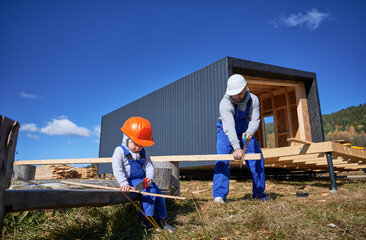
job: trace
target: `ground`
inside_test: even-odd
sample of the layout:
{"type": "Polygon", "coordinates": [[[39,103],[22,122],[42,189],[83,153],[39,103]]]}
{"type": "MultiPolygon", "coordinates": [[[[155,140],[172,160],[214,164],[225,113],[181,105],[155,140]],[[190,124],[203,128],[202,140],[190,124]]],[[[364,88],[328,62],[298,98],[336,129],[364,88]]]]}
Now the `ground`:
{"type": "Polygon", "coordinates": [[[96,208],[78,208],[62,210],[47,210],[8,214],[5,219],[2,238],[7,239],[170,239],[366,239],[366,179],[337,179],[338,192],[333,193],[329,192],[330,183],[329,179],[304,180],[276,180],[268,179],[266,193],[270,197],[270,201],[263,202],[251,200],[251,180],[231,180],[230,185],[230,191],[226,204],[217,204],[212,201],[212,180],[207,180],[181,180],[181,196],[187,196],[188,200],[178,200],[166,199],[170,224],[177,228],[177,232],[169,233],[154,231],[149,235],[145,235],[137,217],[137,209],[132,203],[96,208]],[[308,193],[307,197],[299,198],[296,193],[308,193]]]}

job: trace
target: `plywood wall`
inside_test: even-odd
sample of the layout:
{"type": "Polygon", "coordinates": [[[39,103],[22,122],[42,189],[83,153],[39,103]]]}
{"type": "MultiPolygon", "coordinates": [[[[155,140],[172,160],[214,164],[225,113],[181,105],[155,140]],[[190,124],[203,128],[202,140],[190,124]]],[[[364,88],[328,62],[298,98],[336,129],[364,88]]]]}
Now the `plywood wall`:
{"type": "Polygon", "coordinates": [[[258,97],[260,102],[261,120],[260,126],[255,136],[257,139],[261,147],[266,147],[265,138],[264,117],[273,116],[275,137],[275,147],[280,147],[289,146],[293,143],[287,141],[288,138],[295,138],[312,141],[311,136],[309,116],[307,105],[307,101],[303,82],[287,82],[272,80],[258,79],[247,77],[249,90],[258,97]]]}

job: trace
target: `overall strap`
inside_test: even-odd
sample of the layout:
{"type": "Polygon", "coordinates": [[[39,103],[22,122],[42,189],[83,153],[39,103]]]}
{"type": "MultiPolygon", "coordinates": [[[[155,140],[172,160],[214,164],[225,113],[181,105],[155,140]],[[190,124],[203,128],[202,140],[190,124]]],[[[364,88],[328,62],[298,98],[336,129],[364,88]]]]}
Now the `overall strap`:
{"type": "Polygon", "coordinates": [[[140,151],[140,157],[141,155],[140,163],[143,164],[144,164],[146,160],[145,154],[145,150],[143,147],[140,151]]]}
{"type": "MultiPolygon", "coordinates": [[[[122,150],[123,149],[125,157],[127,158],[129,162],[133,161],[134,160],[130,152],[125,146],[121,145],[122,150]]],[[[140,150],[140,154],[141,158],[139,162],[140,164],[144,164],[146,160],[145,153],[145,149],[143,148],[140,150]]]]}
{"type": "Polygon", "coordinates": [[[252,98],[250,97],[247,103],[246,112],[247,110],[249,114],[249,112],[251,107],[252,102],[252,98]]]}
{"type": "Polygon", "coordinates": [[[130,152],[125,146],[121,145],[120,147],[123,149],[125,157],[129,160],[128,161],[134,160],[132,157],[131,153],[130,152]]]}

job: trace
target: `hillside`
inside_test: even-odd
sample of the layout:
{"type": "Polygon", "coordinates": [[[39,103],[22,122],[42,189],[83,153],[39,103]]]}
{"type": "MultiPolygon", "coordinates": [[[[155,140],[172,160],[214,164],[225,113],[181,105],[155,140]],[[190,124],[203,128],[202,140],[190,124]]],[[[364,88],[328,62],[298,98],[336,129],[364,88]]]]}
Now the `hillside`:
{"type": "Polygon", "coordinates": [[[324,133],[326,140],[346,140],[350,142],[354,145],[361,146],[366,146],[366,105],[365,103],[358,106],[352,106],[334,113],[330,114],[322,115],[323,123],[324,133]]]}

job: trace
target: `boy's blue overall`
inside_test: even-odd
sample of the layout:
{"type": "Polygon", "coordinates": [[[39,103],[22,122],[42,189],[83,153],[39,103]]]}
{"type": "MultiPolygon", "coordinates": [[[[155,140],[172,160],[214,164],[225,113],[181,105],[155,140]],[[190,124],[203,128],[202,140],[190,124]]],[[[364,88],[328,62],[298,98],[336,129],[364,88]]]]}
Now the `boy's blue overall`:
{"type": "MultiPolygon", "coordinates": [[[[229,161],[217,161],[215,166],[213,182],[213,198],[220,197],[225,201],[229,191],[230,169],[229,165],[229,161]]],[[[263,199],[267,197],[264,193],[265,187],[264,158],[262,156],[262,160],[245,160],[247,166],[250,170],[252,174],[253,190],[253,199],[263,199]]],[[[248,115],[250,111],[251,98],[248,103],[245,111],[239,111],[236,104],[235,107],[235,116],[234,116],[236,132],[242,149],[243,143],[242,134],[247,130],[249,122],[248,119],[248,115]]],[[[217,154],[228,154],[232,153],[233,149],[232,145],[229,141],[228,136],[224,133],[222,123],[220,120],[217,124],[217,154]]],[[[262,153],[257,141],[253,136],[251,140],[248,144],[246,149],[246,153],[262,153]]]]}
{"type": "MultiPolygon", "coordinates": [[[[137,184],[141,182],[146,177],[146,173],[143,168],[143,166],[146,160],[145,157],[145,150],[142,148],[140,152],[141,158],[139,161],[133,159],[131,154],[129,150],[125,146],[121,145],[124,152],[126,158],[127,158],[130,165],[130,176],[128,180],[130,186],[135,188],[137,184]]],[[[148,216],[154,216],[155,211],[157,219],[167,219],[167,213],[166,208],[165,199],[161,197],[150,196],[146,195],[142,195],[141,202],[141,208],[144,213],[148,216]]],[[[149,187],[143,190],[143,191],[151,193],[162,194],[162,193],[158,186],[154,182],[149,187]]],[[[139,212],[141,216],[142,214],[139,212]]]]}

